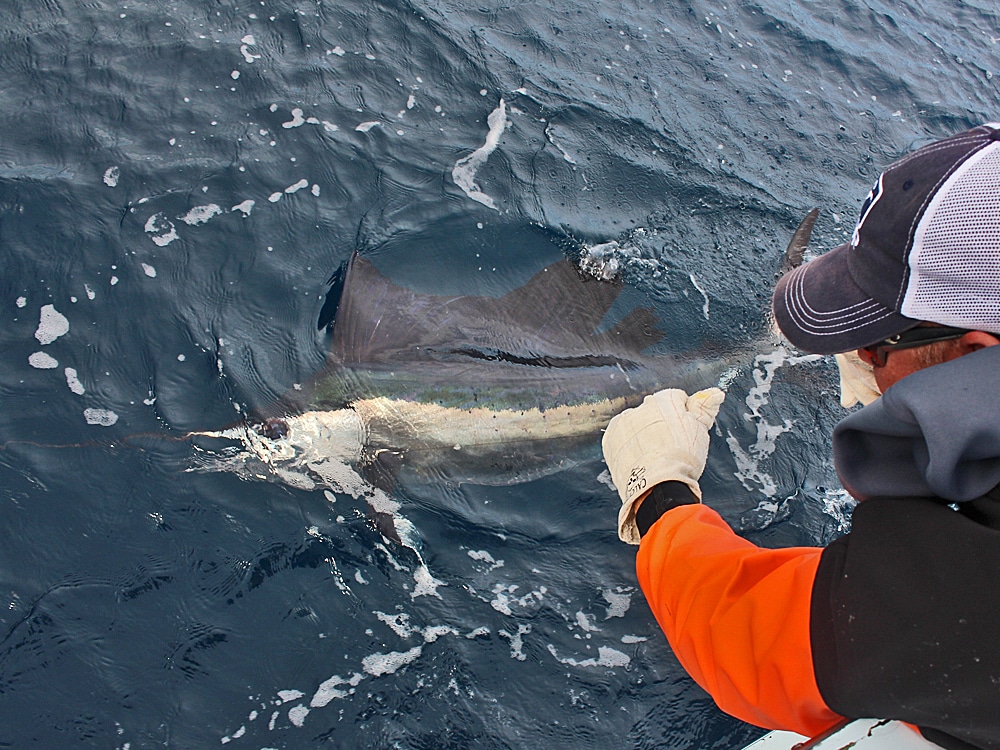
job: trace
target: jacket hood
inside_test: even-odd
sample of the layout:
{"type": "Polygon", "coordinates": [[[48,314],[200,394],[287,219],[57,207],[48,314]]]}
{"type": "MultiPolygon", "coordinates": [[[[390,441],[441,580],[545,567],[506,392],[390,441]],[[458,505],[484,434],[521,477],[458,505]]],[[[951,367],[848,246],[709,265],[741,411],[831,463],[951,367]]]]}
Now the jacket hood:
{"type": "Polygon", "coordinates": [[[879,496],[898,497],[902,496],[939,497],[954,503],[978,498],[1000,483],[1000,383],[1000,346],[993,346],[913,373],[892,386],[880,399],[842,420],[833,431],[834,464],[844,487],[858,500],[879,496]]]}

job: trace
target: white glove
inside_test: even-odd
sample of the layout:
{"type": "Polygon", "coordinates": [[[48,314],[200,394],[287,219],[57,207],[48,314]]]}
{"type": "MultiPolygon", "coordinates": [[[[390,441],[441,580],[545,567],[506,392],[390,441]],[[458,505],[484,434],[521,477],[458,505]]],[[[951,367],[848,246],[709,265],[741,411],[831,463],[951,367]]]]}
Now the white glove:
{"type": "Polygon", "coordinates": [[[688,485],[696,497],[701,501],[701,492],[698,480],[705,468],[709,446],[709,431],[726,396],[719,388],[709,388],[688,396],[684,391],[676,389],[662,390],[646,397],[640,406],[623,411],[610,421],[602,441],[603,454],[623,504],[619,514],[618,532],[621,540],[633,544],[639,544],[640,534],[636,525],[634,507],[637,500],[659,482],[680,481],[688,485]]]}
{"type": "Polygon", "coordinates": [[[868,405],[881,396],[881,392],[875,380],[872,366],[863,361],[854,351],[834,355],[840,374],[841,404],[844,408],[849,408],[860,402],[863,405],[868,405]]]}

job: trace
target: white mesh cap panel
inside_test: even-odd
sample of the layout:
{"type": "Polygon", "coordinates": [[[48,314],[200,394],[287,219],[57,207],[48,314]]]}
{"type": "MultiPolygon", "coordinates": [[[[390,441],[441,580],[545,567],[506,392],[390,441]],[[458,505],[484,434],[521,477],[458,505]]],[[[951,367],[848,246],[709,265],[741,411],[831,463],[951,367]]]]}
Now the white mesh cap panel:
{"type": "Polygon", "coordinates": [[[992,142],[960,166],[935,195],[917,226],[909,259],[910,275],[901,309],[902,314],[911,318],[955,326],[1000,333],[1000,142],[992,142]]]}

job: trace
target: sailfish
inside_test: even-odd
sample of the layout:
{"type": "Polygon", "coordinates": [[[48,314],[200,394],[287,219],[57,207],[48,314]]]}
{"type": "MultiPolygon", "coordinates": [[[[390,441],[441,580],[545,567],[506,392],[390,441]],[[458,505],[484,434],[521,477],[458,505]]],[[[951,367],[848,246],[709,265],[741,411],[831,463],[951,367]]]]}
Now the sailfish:
{"type": "MultiPolygon", "coordinates": [[[[517,288],[498,296],[425,293],[393,282],[370,261],[355,252],[338,274],[320,315],[319,326],[329,332],[326,365],[316,376],[258,414],[257,419],[226,430],[197,434],[238,440],[243,449],[228,455],[227,467],[245,475],[274,478],[308,489],[318,484],[367,498],[375,510],[391,513],[398,506],[386,492],[402,469],[459,483],[511,485],[563,470],[599,446],[601,434],[612,417],[660,388],[675,387],[690,391],[721,383],[751,361],[754,344],[719,347],[707,354],[658,352],[666,334],[650,307],[634,307],[623,314],[616,308],[625,283],[588,272],[564,253],[517,288]]],[[[817,214],[814,210],[799,226],[785,252],[785,266],[800,264],[817,214]]]]}
{"type": "Polygon", "coordinates": [[[285,481],[308,487],[317,482],[343,488],[345,465],[367,469],[428,471],[463,483],[514,484],[566,468],[583,447],[597,445],[602,431],[613,416],[662,386],[698,389],[714,382],[729,365],[729,358],[711,360],[688,356],[644,353],[664,338],[651,309],[636,307],[608,325],[605,320],[624,287],[621,281],[595,278],[564,257],[545,267],[523,285],[499,297],[422,294],[391,282],[369,261],[355,253],[346,265],[332,322],[326,366],[317,376],[267,409],[255,423],[208,435],[242,440],[258,474],[263,467],[285,481]]]}
{"type": "MultiPolygon", "coordinates": [[[[622,314],[619,304],[625,285],[618,277],[589,272],[585,259],[562,254],[520,286],[501,295],[426,293],[395,283],[356,251],[335,278],[318,323],[329,335],[325,367],[317,375],[241,425],[224,430],[191,434],[236,440],[238,447],[223,456],[214,451],[205,466],[231,470],[247,478],[272,478],[306,490],[321,486],[367,500],[381,534],[416,551],[419,545],[411,524],[397,513],[401,504],[392,498],[397,476],[405,471],[453,483],[513,485],[558,472],[598,454],[601,435],[612,417],[660,388],[673,387],[692,392],[711,385],[725,385],[752,360],[761,342],[728,343],[699,352],[661,353],[666,333],[650,307],[636,306],[622,314]]],[[[817,214],[814,209],[800,224],[785,252],[783,269],[801,264],[817,214]]],[[[433,580],[421,559],[417,590],[433,580]]]]}

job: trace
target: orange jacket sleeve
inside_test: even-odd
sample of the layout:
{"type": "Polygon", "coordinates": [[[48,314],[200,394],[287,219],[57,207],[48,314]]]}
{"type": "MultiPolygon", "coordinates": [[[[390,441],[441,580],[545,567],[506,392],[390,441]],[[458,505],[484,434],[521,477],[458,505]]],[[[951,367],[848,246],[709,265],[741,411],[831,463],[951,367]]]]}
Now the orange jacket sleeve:
{"type": "Polygon", "coordinates": [[[637,559],[638,580],[654,614],[682,665],[699,685],[709,692],[722,710],[749,723],[769,729],[786,729],[812,737],[841,720],[822,700],[814,677],[809,624],[811,593],[822,550],[817,548],[762,549],[736,535],[715,511],[703,505],[685,505],[666,512],[643,537],[637,559]]]}

